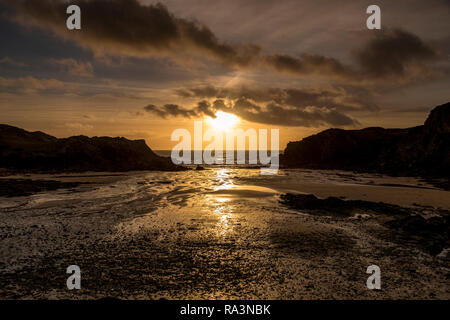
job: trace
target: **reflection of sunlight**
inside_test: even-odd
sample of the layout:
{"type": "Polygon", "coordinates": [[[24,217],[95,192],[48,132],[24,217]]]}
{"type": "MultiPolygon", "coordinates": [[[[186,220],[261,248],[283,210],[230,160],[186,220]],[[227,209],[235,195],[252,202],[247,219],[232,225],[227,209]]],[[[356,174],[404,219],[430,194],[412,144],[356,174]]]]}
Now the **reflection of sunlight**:
{"type": "Polygon", "coordinates": [[[228,229],[230,229],[229,220],[231,219],[232,215],[232,206],[230,205],[220,205],[215,208],[214,213],[218,215],[219,217],[219,222],[218,222],[220,233],[223,235],[231,230],[228,229]]]}
{"type": "Polygon", "coordinates": [[[218,184],[219,185],[215,186],[215,190],[231,189],[234,186],[233,181],[229,176],[230,169],[224,168],[217,170],[217,180],[218,184]]]}
{"type": "Polygon", "coordinates": [[[229,228],[228,223],[228,219],[229,217],[225,215],[223,215],[221,219],[221,224],[223,225],[223,229],[222,233],[225,233],[228,229],[229,228]]]}
{"type": "MultiPolygon", "coordinates": [[[[218,224],[222,235],[228,232],[230,228],[229,219],[231,219],[233,206],[229,203],[226,203],[231,199],[224,195],[212,198],[216,201],[216,207],[214,213],[218,215],[220,219],[218,224]]],[[[215,186],[215,190],[225,190],[230,189],[234,187],[233,181],[230,177],[230,169],[224,168],[217,170],[217,181],[218,185],[215,186]]]]}
{"type": "Polygon", "coordinates": [[[229,190],[233,188],[234,187],[236,187],[231,183],[225,183],[223,184],[215,187],[215,191],[222,190],[229,190]]]}
{"type": "Polygon", "coordinates": [[[229,177],[229,174],[228,174],[230,170],[227,168],[222,168],[218,170],[217,171],[217,177],[222,180],[224,180],[229,177]]]}

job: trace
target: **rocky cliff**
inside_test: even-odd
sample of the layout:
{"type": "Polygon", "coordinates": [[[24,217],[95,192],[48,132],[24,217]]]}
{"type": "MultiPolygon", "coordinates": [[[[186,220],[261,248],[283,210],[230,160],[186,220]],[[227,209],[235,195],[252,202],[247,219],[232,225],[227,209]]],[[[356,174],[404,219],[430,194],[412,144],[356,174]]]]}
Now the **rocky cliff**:
{"type": "Polygon", "coordinates": [[[130,140],[123,138],[74,136],[69,138],[59,139],[41,132],[29,132],[19,128],[7,125],[0,125],[0,168],[5,168],[9,170],[38,171],[120,171],[143,170],[179,170],[180,166],[175,166],[170,159],[158,156],[147,146],[144,140],[130,140]]]}
{"type": "Polygon", "coordinates": [[[330,129],[296,142],[289,142],[281,159],[281,164],[287,167],[312,168],[319,169],[337,169],[370,172],[377,172],[395,175],[411,175],[444,178],[450,178],[450,103],[433,108],[423,126],[403,129],[387,129],[376,127],[357,130],[330,129]]]}

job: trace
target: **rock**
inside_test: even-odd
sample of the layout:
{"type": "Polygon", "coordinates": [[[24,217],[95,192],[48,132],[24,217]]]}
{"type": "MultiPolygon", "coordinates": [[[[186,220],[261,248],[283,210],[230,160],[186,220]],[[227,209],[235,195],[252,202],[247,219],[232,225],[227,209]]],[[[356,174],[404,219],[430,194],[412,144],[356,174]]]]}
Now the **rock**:
{"type": "Polygon", "coordinates": [[[296,142],[289,142],[280,160],[281,165],[287,167],[322,169],[335,169],[368,172],[376,172],[397,175],[408,175],[430,177],[436,177],[450,179],[450,103],[433,108],[423,126],[403,129],[387,129],[376,127],[357,130],[329,129],[296,142]]]}
{"type": "Polygon", "coordinates": [[[26,171],[41,171],[48,172],[73,171],[77,172],[84,171],[121,171],[144,170],[182,170],[182,167],[174,165],[169,158],[161,157],[155,154],[146,144],[144,140],[131,140],[121,137],[95,137],[77,136],[59,139],[41,132],[29,132],[22,129],[7,125],[0,125],[0,167],[11,170],[26,171]]]}
{"type": "Polygon", "coordinates": [[[439,258],[437,259],[450,260],[450,248],[446,248],[444,249],[435,257],[439,258]]]}
{"type": "Polygon", "coordinates": [[[427,252],[433,255],[437,255],[441,253],[443,249],[450,245],[450,217],[448,211],[442,216],[438,216],[427,219],[419,215],[411,215],[386,222],[385,225],[394,231],[396,236],[399,237],[405,238],[412,242],[415,242],[427,252]]]}
{"type": "Polygon", "coordinates": [[[311,194],[292,194],[288,193],[280,195],[280,202],[283,204],[295,209],[300,210],[328,215],[349,216],[356,214],[361,214],[361,211],[392,215],[403,215],[409,213],[408,209],[396,205],[379,202],[375,202],[360,200],[345,200],[335,197],[330,197],[323,199],[318,198],[311,194]]]}
{"type": "Polygon", "coordinates": [[[382,224],[391,230],[390,231],[393,240],[406,245],[414,244],[426,252],[432,255],[437,255],[441,253],[444,248],[449,248],[450,244],[450,211],[436,208],[433,212],[434,216],[427,219],[419,214],[423,213],[422,208],[416,209],[380,202],[375,202],[360,200],[344,200],[334,197],[330,197],[323,199],[318,198],[311,194],[291,194],[287,193],[280,196],[280,202],[294,209],[302,211],[311,214],[334,216],[342,218],[349,218],[353,220],[358,216],[366,218],[375,217],[380,217],[383,222],[386,218],[390,219],[382,224]]]}

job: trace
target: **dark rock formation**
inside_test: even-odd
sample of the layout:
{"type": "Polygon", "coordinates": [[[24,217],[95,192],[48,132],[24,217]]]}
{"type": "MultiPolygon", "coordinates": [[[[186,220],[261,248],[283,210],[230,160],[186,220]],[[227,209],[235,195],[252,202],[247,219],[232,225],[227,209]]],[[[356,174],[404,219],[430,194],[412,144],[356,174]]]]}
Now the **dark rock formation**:
{"type": "Polygon", "coordinates": [[[447,212],[447,215],[433,217],[426,219],[419,215],[411,215],[397,219],[394,219],[385,223],[386,226],[395,231],[394,234],[397,239],[405,240],[410,243],[419,245],[421,247],[427,252],[433,255],[437,255],[444,249],[450,247],[450,217],[447,212]]]}
{"type": "Polygon", "coordinates": [[[409,175],[444,178],[450,178],[450,102],[433,109],[423,126],[404,129],[387,129],[376,127],[357,130],[330,129],[296,142],[290,142],[280,160],[282,165],[288,167],[323,169],[336,169],[369,172],[377,172],[395,175],[409,175]]]}
{"type": "Polygon", "coordinates": [[[345,200],[334,197],[329,197],[325,199],[321,199],[311,194],[292,194],[289,193],[280,195],[280,203],[281,203],[294,209],[316,214],[343,216],[350,216],[362,211],[377,213],[389,213],[389,215],[404,215],[409,214],[410,210],[396,205],[379,202],[375,202],[360,200],[345,200]]]}
{"type": "Polygon", "coordinates": [[[117,171],[148,170],[178,170],[182,168],[174,165],[170,159],[158,156],[147,146],[144,140],[130,140],[123,138],[74,136],[69,138],[59,139],[41,132],[29,132],[19,128],[7,125],[0,125],[0,168],[5,168],[9,170],[30,171],[117,171]]]}
{"type": "Polygon", "coordinates": [[[405,245],[415,245],[427,252],[433,255],[437,255],[444,249],[450,247],[450,211],[441,209],[432,209],[434,216],[430,218],[424,218],[421,214],[424,208],[411,208],[380,202],[375,202],[360,200],[345,200],[334,197],[330,197],[323,199],[318,198],[311,194],[291,194],[287,193],[280,196],[280,203],[297,210],[311,214],[333,216],[341,218],[355,217],[359,214],[363,213],[368,214],[374,218],[381,218],[383,225],[390,229],[389,237],[393,240],[405,245]]]}

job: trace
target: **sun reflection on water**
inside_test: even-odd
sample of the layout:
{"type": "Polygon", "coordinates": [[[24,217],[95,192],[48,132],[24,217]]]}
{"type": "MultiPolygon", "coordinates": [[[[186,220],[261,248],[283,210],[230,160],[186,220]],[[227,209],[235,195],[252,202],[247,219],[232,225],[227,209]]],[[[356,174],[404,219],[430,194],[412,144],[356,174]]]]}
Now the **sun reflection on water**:
{"type": "Polygon", "coordinates": [[[219,205],[215,208],[214,213],[219,216],[219,218],[218,225],[220,234],[223,235],[229,232],[231,228],[230,223],[230,221],[232,217],[232,206],[230,205],[219,205]]]}
{"type": "Polygon", "coordinates": [[[230,176],[230,169],[226,168],[222,168],[218,170],[217,169],[216,177],[217,185],[215,186],[215,190],[229,189],[233,188],[234,185],[233,180],[230,176]]]}
{"type": "MultiPolygon", "coordinates": [[[[218,224],[220,232],[223,235],[230,231],[230,219],[232,218],[233,206],[230,202],[230,198],[223,195],[211,197],[215,205],[214,213],[219,216],[219,220],[218,224]]],[[[220,190],[225,190],[232,189],[234,186],[233,180],[230,176],[230,169],[226,168],[218,169],[216,176],[218,185],[215,186],[215,191],[220,190]]]]}

